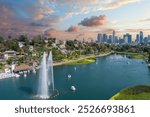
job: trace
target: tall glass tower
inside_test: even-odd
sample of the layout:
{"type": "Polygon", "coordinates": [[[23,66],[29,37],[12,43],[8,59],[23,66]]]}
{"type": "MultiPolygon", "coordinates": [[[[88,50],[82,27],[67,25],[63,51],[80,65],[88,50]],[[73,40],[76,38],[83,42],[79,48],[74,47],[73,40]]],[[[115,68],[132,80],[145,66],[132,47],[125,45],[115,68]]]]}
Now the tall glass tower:
{"type": "Polygon", "coordinates": [[[113,34],[112,43],[115,43],[115,30],[113,30],[113,34]]]}
{"type": "Polygon", "coordinates": [[[143,33],[144,32],[140,31],[140,43],[143,43],[143,33]]]}

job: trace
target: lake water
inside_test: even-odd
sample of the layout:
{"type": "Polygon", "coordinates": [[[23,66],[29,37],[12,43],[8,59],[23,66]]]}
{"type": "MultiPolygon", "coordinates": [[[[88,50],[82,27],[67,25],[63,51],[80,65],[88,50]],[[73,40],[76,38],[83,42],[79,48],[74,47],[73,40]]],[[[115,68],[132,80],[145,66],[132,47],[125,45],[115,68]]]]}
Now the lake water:
{"type": "MultiPolygon", "coordinates": [[[[58,66],[54,67],[54,72],[55,88],[59,91],[59,95],[56,97],[52,99],[56,100],[106,100],[108,99],[121,90],[128,87],[137,85],[146,84],[150,84],[150,70],[147,66],[146,62],[141,60],[130,59],[125,56],[119,55],[111,55],[109,56],[97,58],[95,63],[85,65],[67,66],[58,66]],[[76,91],[74,92],[71,91],[70,88],[73,84],[76,88],[76,91]],[[71,79],[68,79],[68,74],[71,74],[71,79]],[[76,66],[76,71],[75,69],[76,66]]],[[[24,77],[9,79],[0,80],[0,99],[3,100],[3,99],[10,100],[10,99],[15,100],[20,99],[18,100],[31,99],[35,99],[36,92],[37,88],[38,76],[38,71],[37,74],[30,73],[26,78],[24,77]]]]}

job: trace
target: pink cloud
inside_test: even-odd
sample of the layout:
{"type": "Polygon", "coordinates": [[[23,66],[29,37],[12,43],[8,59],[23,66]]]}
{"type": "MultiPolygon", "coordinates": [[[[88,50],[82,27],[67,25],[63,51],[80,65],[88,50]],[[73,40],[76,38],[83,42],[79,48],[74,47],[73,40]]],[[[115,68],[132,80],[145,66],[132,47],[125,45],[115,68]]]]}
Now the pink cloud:
{"type": "Polygon", "coordinates": [[[95,40],[97,36],[97,32],[71,32],[73,33],[63,31],[59,31],[55,29],[49,29],[51,30],[47,30],[45,33],[46,36],[54,38],[61,40],[72,40],[76,39],[82,41],[84,39],[86,41],[90,41],[92,40],[90,39],[95,40]]]}
{"type": "Polygon", "coordinates": [[[101,15],[99,16],[93,16],[90,18],[86,18],[79,23],[79,25],[90,27],[100,26],[104,24],[107,18],[105,15],[101,15]]]}
{"type": "Polygon", "coordinates": [[[80,30],[79,26],[72,26],[70,27],[69,27],[67,31],[70,32],[79,32],[80,30]]]}

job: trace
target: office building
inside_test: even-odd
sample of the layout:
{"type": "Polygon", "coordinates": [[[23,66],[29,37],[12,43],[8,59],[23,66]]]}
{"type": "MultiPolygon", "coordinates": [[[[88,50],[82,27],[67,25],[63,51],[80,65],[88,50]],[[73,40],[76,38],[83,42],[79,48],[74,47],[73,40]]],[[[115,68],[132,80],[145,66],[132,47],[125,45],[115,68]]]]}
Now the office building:
{"type": "Polygon", "coordinates": [[[143,43],[143,37],[144,39],[143,34],[143,33],[144,32],[140,31],[140,43],[143,43]]]}
{"type": "Polygon", "coordinates": [[[134,40],[138,43],[140,43],[140,37],[138,33],[136,36],[136,40],[134,40]]]}
{"type": "Polygon", "coordinates": [[[98,34],[97,39],[97,43],[102,43],[103,37],[103,35],[102,34],[98,34]]]}
{"type": "Polygon", "coordinates": [[[132,35],[131,35],[128,33],[126,33],[123,37],[123,38],[125,42],[125,44],[130,43],[131,45],[132,41],[132,35]]]}
{"type": "Polygon", "coordinates": [[[113,33],[112,37],[113,35],[112,42],[113,43],[115,43],[115,31],[113,29],[113,33]]]}

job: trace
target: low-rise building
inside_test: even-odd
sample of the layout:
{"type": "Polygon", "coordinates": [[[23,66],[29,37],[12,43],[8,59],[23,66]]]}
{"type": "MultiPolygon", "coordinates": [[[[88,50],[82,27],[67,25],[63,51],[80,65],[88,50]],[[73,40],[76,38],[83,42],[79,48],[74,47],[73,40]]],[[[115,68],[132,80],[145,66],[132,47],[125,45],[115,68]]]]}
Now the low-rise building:
{"type": "Polygon", "coordinates": [[[20,48],[24,47],[24,43],[26,42],[18,42],[18,44],[20,48]]]}
{"type": "Polygon", "coordinates": [[[34,47],[33,46],[29,46],[29,51],[33,51],[34,47]]]}
{"type": "Polygon", "coordinates": [[[28,66],[30,65],[21,64],[23,65],[17,66],[15,67],[14,71],[15,73],[18,72],[26,71],[31,70],[32,67],[28,66]]]}
{"type": "Polygon", "coordinates": [[[17,51],[6,51],[2,54],[4,55],[4,59],[6,59],[6,60],[11,57],[15,57],[17,53],[15,52],[17,51]]]}
{"type": "Polygon", "coordinates": [[[0,62],[3,62],[4,60],[4,56],[1,52],[0,54],[0,62]]]}

